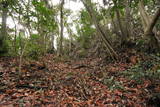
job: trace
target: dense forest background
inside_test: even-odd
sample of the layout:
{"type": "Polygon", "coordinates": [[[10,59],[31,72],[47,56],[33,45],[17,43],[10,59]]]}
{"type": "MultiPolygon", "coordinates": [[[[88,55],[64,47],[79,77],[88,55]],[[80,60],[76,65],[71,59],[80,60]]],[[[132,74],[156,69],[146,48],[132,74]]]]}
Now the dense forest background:
{"type": "Polygon", "coordinates": [[[122,1],[114,0],[103,0],[103,4],[99,4],[99,2],[93,2],[89,0],[85,1],[74,1],[77,2],[82,2],[85,8],[82,8],[74,17],[72,14],[74,10],[66,9],[64,7],[65,2],[74,2],[72,1],[59,1],[59,4],[55,5],[50,1],[44,0],[28,0],[24,1],[12,0],[2,0],[1,3],[1,34],[0,38],[1,42],[1,46],[0,51],[1,55],[22,56],[28,57],[35,58],[49,52],[52,52],[58,55],[71,57],[71,58],[91,56],[93,55],[98,56],[109,56],[113,59],[118,59],[118,54],[119,50],[123,50],[125,48],[131,48],[136,47],[137,51],[154,52],[158,52],[159,48],[159,21],[159,1],[153,0],[136,1],[126,0],[120,0],[122,1]],[[7,25],[7,17],[11,18],[11,23],[7,25]],[[10,25],[15,26],[11,29],[10,25]]]}
{"type": "MultiPolygon", "coordinates": [[[[103,107],[108,105],[115,106],[120,106],[124,105],[128,106],[141,107],[148,105],[158,107],[160,104],[160,77],[160,9],[160,0],[59,0],[58,4],[51,0],[0,0],[0,72],[0,85],[0,94],[0,105],[9,105],[4,107],[23,106],[36,106],[37,103],[40,106],[51,106],[78,107],[76,106],[89,107],[94,106],[103,107]],[[76,13],[70,8],[65,8],[65,4],[70,4],[70,1],[84,5],[76,13]],[[29,98],[30,94],[40,96],[37,98],[32,96],[32,101],[26,103],[24,97],[16,93],[20,93],[29,98]],[[102,90],[104,92],[97,92],[100,94],[94,94],[95,90],[93,88],[95,84],[98,84],[98,90],[102,90]],[[53,95],[52,103],[49,102],[46,97],[49,93],[53,95]],[[109,100],[106,98],[104,93],[107,93],[109,100]],[[65,90],[66,86],[71,94],[67,93],[69,92],[65,90]],[[11,99],[5,99],[11,94],[11,99]],[[137,97],[137,102],[133,99],[137,97]],[[76,96],[74,92],[79,93],[76,96]],[[41,83],[34,83],[34,81],[39,82],[41,83]],[[38,98],[42,98],[39,102],[38,98]],[[111,94],[109,90],[113,91],[111,94]],[[128,96],[135,96],[131,98],[128,96]],[[35,78],[37,80],[31,80],[35,78]],[[64,92],[66,94],[62,96],[64,92]]],[[[67,6],[72,8],[72,5],[67,6]]]]}

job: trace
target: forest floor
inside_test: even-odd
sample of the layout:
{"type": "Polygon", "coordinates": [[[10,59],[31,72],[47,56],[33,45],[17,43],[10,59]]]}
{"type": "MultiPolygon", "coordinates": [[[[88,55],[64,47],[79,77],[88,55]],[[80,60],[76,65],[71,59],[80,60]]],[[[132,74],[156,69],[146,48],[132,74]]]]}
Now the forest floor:
{"type": "Polygon", "coordinates": [[[143,55],[146,57],[139,56],[141,59],[135,63],[134,61],[136,57],[132,57],[129,62],[125,61],[112,62],[108,63],[106,60],[99,58],[87,58],[76,61],[58,61],[53,55],[49,54],[37,61],[25,61],[22,67],[22,71],[19,75],[18,68],[18,62],[16,58],[8,57],[4,57],[0,58],[0,107],[145,107],[150,105],[150,107],[155,107],[160,105],[160,88],[159,69],[160,63],[159,57],[147,56],[143,55]]]}

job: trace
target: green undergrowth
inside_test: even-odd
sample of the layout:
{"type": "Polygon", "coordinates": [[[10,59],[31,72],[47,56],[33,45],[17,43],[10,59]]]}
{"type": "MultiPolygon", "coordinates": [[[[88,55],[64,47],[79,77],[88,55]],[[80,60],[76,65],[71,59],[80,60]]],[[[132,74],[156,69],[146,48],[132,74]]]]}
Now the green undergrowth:
{"type": "Polygon", "coordinates": [[[102,81],[102,83],[108,86],[110,90],[113,90],[118,89],[123,90],[124,89],[123,85],[124,84],[118,81],[116,81],[114,76],[109,77],[111,78],[104,78],[102,81]]]}
{"type": "Polygon", "coordinates": [[[137,84],[144,84],[142,83],[146,80],[150,80],[152,81],[156,80],[160,80],[160,61],[158,56],[156,56],[151,55],[148,59],[140,61],[139,62],[128,69],[124,71],[116,71],[116,73],[111,73],[110,75],[110,72],[98,72],[97,70],[97,73],[89,73],[88,76],[101,83],[105,85],[111,90],[119,89],[121,90],[125,90],[123,82],[118,80],[118,78],[125,78],[129,81],[133,80],[137,84]]]}
{"type": "Polygon", "coordinates": [[[149,60],[142,61],[133,66],[129,69],[125,71],[124,71],[120,73],[126,77],[131,80],[134,80],[138,83],[142,83],[143,81],[141,80],[146,79],[160,79],[160,61],[158,60],[156,59],[158,58],[153,57],[149,60]]]}

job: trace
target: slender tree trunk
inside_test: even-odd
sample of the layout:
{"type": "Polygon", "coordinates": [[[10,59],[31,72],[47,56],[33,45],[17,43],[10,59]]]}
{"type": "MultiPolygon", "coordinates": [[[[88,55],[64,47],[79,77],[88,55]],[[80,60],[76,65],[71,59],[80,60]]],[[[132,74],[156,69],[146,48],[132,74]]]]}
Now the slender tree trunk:
{"type": "Polygon", "coordinates": [[[54,48],[55,50],[54,45],[54,35],[51,35],[51,49],[54,53],[54,48]]]}
{"type": "MultiPolygon", "coordinates": [[[[21,76],[22,70],[23,59],[24,53],[28,44],[28,41],[26,41],[24,45],[23,49],[21,49],[21,53],[19,57],[19,78],[21,76]]],[[[27,15],[28,17],[27,22],[27,26],[29,34],[30,37],[31,35],[30,21],[29,13],[30,7],[30,0],[28,0],[28,3],[26,9],[27,7],[27,15]]],[[[20,20],[20,14],[19,16],[19,22],[20,20]]],[[[20,9],[19,10],[20,12],[20,9]]],[[[20,36],[21,36],[21,35],[20,34],[20,36]]]]}
{"type": "Polygon", "coordinates": [[[61,29],[60,34],[59,47],[59,51],[58,56],[62,56],[63,52],[63,31],[64,27],[63,18],[63,12],[64,0],[61,0],[60,13],[60,27],[61,29]]]}
{"type": "MultiPolygon", "coordinates": [[[[50,35],[50,45],[49,43],[51,51],[54,51],[54,35],[50,35]]],[[[49,0],[42,0],[44,1],[46,6],[48,9],[52,9],[52,7],[49,3],[49,0]]],[[[54,17],[54,16],[53,15],[53,17],[54,17]]]]}
{"type": "Polygon", "coordinates": [[[15,29],[14,42],[14,47],[15,49],[14,50],[16,55],[17,53],[17,28],[15,23],[15,29]]]}
{"type": "Polygon", "coordinates": [[[73,38],[72,37],[71,30],[69,30],[70,34],[70,38],[69,49],[69,53],[73,52],[72,51],[72,44],[73,38]]]}
{"type": "Polygon", "coordinates": [[[73,41],[71,29],[68,24],[66,24],[68,35],[69,33],[69,40],[70,38],[69,47],[69,55],[72,51],[72,41],[73,41]]]}
{"type": "Polygon", "coordinates": [[[17,56],[17,27],[14,17],[11,15],[13,21],[15,26],[14,29],[15,30],[14,33],[14,42],[13,43],[15,55],[17,56]]]}

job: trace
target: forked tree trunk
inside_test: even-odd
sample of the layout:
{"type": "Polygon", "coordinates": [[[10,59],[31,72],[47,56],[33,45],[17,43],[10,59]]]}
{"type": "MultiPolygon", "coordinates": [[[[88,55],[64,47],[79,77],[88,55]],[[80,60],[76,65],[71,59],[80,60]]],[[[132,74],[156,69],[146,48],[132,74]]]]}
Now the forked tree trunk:
{"type": "Polygon", "coordinates": [[[154,27],[160,16],[160,7],[156,12],[149,24],[146,28],[145,31],[145,35],[149,35],[152,31],[154,27]]]}
{"type": "Polygon", "coordinates": [[[160,16],[160,8],[158,8],[156,12],[152,17],[148,15],[148,14],[145,10],[144,4],[142,0],[139,2],[139,9],[140,13],[143,26],[144,30],[144,35],[150,37],[150,44],[151,46],[149,47],[154,48],[159,48],[160,46],[160,39],[156,36],[157,32],[157,29],[154,27],[156,23],[160,16]]]}

